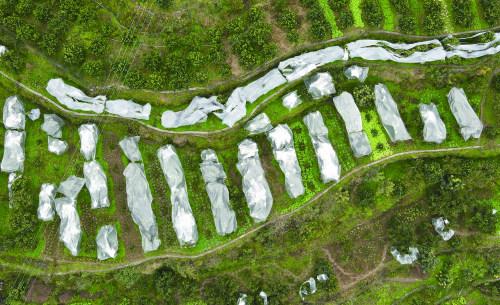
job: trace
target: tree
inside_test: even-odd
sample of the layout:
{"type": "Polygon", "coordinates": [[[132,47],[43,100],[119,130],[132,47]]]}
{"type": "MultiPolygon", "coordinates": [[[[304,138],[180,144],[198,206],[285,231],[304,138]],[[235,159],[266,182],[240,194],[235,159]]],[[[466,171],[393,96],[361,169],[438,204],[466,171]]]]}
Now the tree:
{"type": "Polygon", "coordinates": [[[375,27],[381,27],[384,18],[383,15],[382,9],[378,0],[363,0],[361,7],[362,11],[362,15],[364,22],[370,26],[375,27]]]}
{"type": "Polygon", "coordinates": [[[452,3],[452,7],[453,17],[454,23],[460,26],[466,27],[470,27],[472,24],[473,17],[472,12],[472,7],[471,0],[453,0],[452,3]]]}
{"type": "Polygon", "coordinates": [[[75,41],[70,41],[66,43],[66,44],[63,48],[63,58],[65,62],[71,65],[78,65],[82,64],[85,59],[85,50],[81,42],[75,41]]]}
{"type": "Polygon", "coordinates": [[[104,64],[102,60],[89,60],[84,63],[82,68],[84,72],[90,76],[97,77],[102,76],[104,72],[104,64]]]}
{"type": "Polygon", "coordinates": [[[25,66],[25,60],[23,56],[17,52],[12,50],[8,50],[7,52],[3,54],[0,58],[0,63],[4,65],[10,70],[16,73],[18,73],[24,70],[25,66]]]}
{"type": "Polygon", "coordinates": [[[42,23],[46,23],[49,20],[50,16],[50,8],[45,4],[40,4],[38,5],[37,5],[33,12],[33,14],[36,20],[42,23]]]}
{"type": "Polygon", "coordinates": [[[443,31],[445,23],[444,22],[444,10],[443,3],[439,0],[425,0],[423,5],[424,7],[424,19],[423,24],[424,28],[428,34],[437,34],[443,31]]]}
{"type": "Polygon", "coordinates": [[[358,106],[363,109],[366,109],[372,106],[375,100],[375,94],[372,88],[369,86],[365,84],[361,84],[354,88],[353,93],[354,98],[358,106]]]}
{"type": "Polygon", "coordinates": [[[500,0],[482,0],[478,1],[480,2],[485,20],[487,21],[490,26],[495,26],[500,24],[500,0]]]}

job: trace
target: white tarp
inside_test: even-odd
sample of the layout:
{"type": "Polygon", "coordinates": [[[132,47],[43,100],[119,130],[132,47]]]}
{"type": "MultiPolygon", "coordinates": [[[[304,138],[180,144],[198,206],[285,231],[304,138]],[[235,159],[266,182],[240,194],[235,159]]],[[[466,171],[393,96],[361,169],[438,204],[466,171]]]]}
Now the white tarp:
{"type": "Polygon", "coordinates": [[[80,138],[80,151],[84,157],[87,161],[94,160],[95,158],[98,139],[98,134],[99,134],[97,126],[94,124],[84,124],[79,127],[78,131],[80,138]]]}
{"type": "Polygon", "coordinates": [[[62,136],[62,128],[65,124],[62,118],[55,114],[44,114],[44,122],[41,127],[42,130],[47,133],[47,135],[51,136],[55,138],[61,138],[62,136]]]}
{"type": "Polygon", "coordinates": [[[424,141],[429,142],[441,144],[446,138],[447,134],[445,125],[440,116],[435,104],[431,103],[432,104],[420,104],[419,109],[420,115],[424,124],[423,135],[424,141]]]}
{"type": "Polygon", "coordinates": [[[495,33],[492,41],[485,43],[474,44],[470,44],[448,45],[451,50],[447,51],[447,57],[458,56],[462,58],[476,58],[488,55],[493,55],[500,52],[500,33],[495,33]]]}
{"type": "Polygon", "coordinates": [[[262,290],[259,294],[259,296],[262,300],[263,301],[263,305],[268,305],[268,297],[267,293],[266,293],[263,291],[262,290]]]}
{"type": "Polygon", "coordinates": [[[457,122],[460,127],[460,131],[464,139],[467,140],[472,137],[478,139],[482,133],[483,125],[479,118],[470,105],[463,89],[454,87],[450,91],[448,95],[448,101],[452,112],[455,117],[457,122]]]}
{"type": "Polygon", "coordinates": [[[75,200],[65,197],[55,199],[55,209],[57,213],[61,220],[60,222],[59,235],[59,240],[63,242],[66,247],[71,253],[74,256],[78,255],[80,244],[81,237],[82,233],[80,223],[80,219],[76,208],[76,204],[75,200]]]}
{"type": "Polygon", "coordinates": [[[340,179],[341,167],[336,153],[328,137],[328,130],[325,125],[321,113],[317,111],[307,114],[303,119],[303,120],[308,129],[309,133],[316,154],[323,184],[332,181],[337,181],[340,179]]]}
{"type": "Polygon", "coordinates": [[[325,96],[331,95],[336,92],[335,87],[333,83],[331,75],[327,72],[321,72],[323,73],[318,73],[310,77],[305,79],[304,82],[307,88],[308,92],[312,97],[314,99],[319,99],[325,96]]]}
{"type": "Polygon", "coordinates": [[[3,123],[6,129],[10,129],[25,130],[25,113],[23,104],[21,100],[16,96],[11,96],[6,99],[3,109],[3,123]]]}
{"type": "Polygon", "coordinates": [[[213,113],[222,120],[222,123],[230,127],[231,127],[237,122],[243,118],[246,114],[246,99],[243,93],[243,87],[239,87],[234,89],[225,104],[222,112],[218,113],[213,113]]]}
{"type": "Polygon", "coordinates": [[[366,79],[368,75],[369,69],[368,67],[363,67],[355,65],[349,67],[344,70],[344,75],[350,80],[354,79],[358,79],[360,82],[364,82],[366,79]]]}
{"type": "Polygon", "coordinates": [[[105,96],[101,96],[91,97],[87,96],[84,92],[79,89],[69,85],[65,84],[63,80],[59,78],[49,80],[46,88],[47,92],[53,96],[62,104],[68,108],[74,110],[88,111],[97,113],[101,113],[104,111],[106,98],[105,96]]]}
{"type": "Polygon", "coordinates": [[[122,139],[119,143],[119,145],[126,156],[131,162],[142,162],[142,158],[138,145],[140,138],[139,136],[134,136],[130,137],[126,137],[122,139]]]}
{"type": "Polygon", "coordinates": [[[168,128],[175,128],[183,126],[187,126],[196,124],[200,122],[204,122],[208,119],[208,114],[212,113],[212,112],[224,109],[224,106],[217,101],[217,97],[213,96],[208,98],[196,96],[191,102],[188,107],[183,110],[175,112],[168,110],[163,113],[161,119],[161,123],[163,127],[168,128]]]}
{"type": "Polygon", "coordinates": [[[292,81],[301,78],[317,68],[325,64],[340,60],[347,60],[347,54],[341,47],[333,46],[334,47],[329,47],[315,51],[302,54],[285,60],[279,63],[278,68],[288,81],[292,81]]]}
{"type": "Polygon", "coordinates": [[[30,110],[27,114],[27,115],[31,121],[35,121],[39,119],[41,115],[41,112],[39,108],[37,108],[30,110]]]}
{"type": "Polygon", "coordinates": [[[85,179],[85,183],[88,190],[90,194],[91,200],[91,208],[93,209],[109,207],[110,203],[108,198],[108,194],[107,179],[104,171],[100,164],[94,160],[92,161],[84,163],[83,171],[85,179]]]}
{"type": "Polygon", "coordinates": [[[419,255],[419,253],[418,249],[414,247],[410,247],[408,248],[409,252],[408,254],[401,254],[397,249],[393,247],[391,250],[391,253],[393,256],[399,263],[404,265],[411,264],[417,260],[419,255]]]}
{"type": "Polygon", "coordinates": [[[149,120],[151,111],[151,105],[148,103],[144,105],[138,104],[131,100],[117,99],[119,100],[108,100],[105,104],[105,108],[106,112],[117,115],[121,117],[137,119],[144,120],[149,120]]]}
{"type": "Polygon", "coordinates": [[[153,200],[151,192],[144,171],[143,164],[129,163],[123,173],[126,179],[127,204],[132,216],[133,220],[139,227],[142,238],[142,247],[145,253],[151,251],[158,249],[160,242],[158,235],[158,230],[151,204],[153,200]]]}
{"type": "Polygon", "coordinates": [[[68,150],[68,145],[66,141],[51,137],[52,136],[48,136],[48,151],[57,155],[61,155],[68,150]]]}
{"type": "Polygon", "coordinates": [[[5,46],[1,45],[0,46],[0,56],[1,56],[7,52],[7,48],[5,46]]]}
{"type": "Polygon", "coordinates": [[[334,105],[342,118],[345,124],[351,148],[355,157],[361,157],[371,154],[371,147],[368,138],[363,129],[362,124],[361,114],[351,94],[347,92],[342,92],[340,95],[333,98],[334,105]]]}
{"type": "Polygon", "coordinates": [[[247,295],[245,294],[240,294],[240,295],[237,301],[237,305],[247,305],[247,295]]]}
{"type": "Polygon", "coordinates": [[[304,187],[302,182],[301,171],[294,146],[293,138],[293,134],[290,128],[285,124],[280,124],[270,131],[267,135],[273,149],[273,154],[285,176],[285,185],[288,195],[293,198],[296,198],[304,193],[304,187]]]}
{"type": "Polygon", "coordinates": [[[450,225],[449,224],[449,220],[442,217],[438,217],[440,218],[433,218],[432,221],[432,225],[433,225],[436,232],[441,236],[444,241],[448,241],[449,240],[453,237],[455,233],[454,230],[450,229],[446,229],[446,226],[450,225]]]}
{"type": "Polygon", "coordinates": [[[254,135],[263,133],[267,132],[273,128],[273,127],[269,118],[265,113],[261,113],[252,119],[245,125],[245,129],[249,132],[250,135],[254,135]]]}
{"type": "Polygon", "coordinates": [[[227,186],[225,185],[226,175],[222,165],[219,161],[215,151],[210,149],[206,149],[201,152],[202,163],[200,164],[200,168],[205,183],[205,187],[210,200],[212,213],[213,214],[216,230],[219,235],[226,235],[234,232],[237,228],[237,224],[235,212],[231,208],[229,202],[229,192],[227,186]]]}
{"type": "Polygon", "coordinates": [[[181,246],[191,246],[195,245],[198,239],[198,233],[196,224],[189,202],[186,183],[183,169],[180,161],[174,147],[171,145],[166,145],[158,149],[157,154],[161,167],[171,191],[172,217],[173,226],[177,236],[177,238],[181,246]]]}
{"type": "Polygon", "coordinates": [[[57,192],[62,194],[66,197],[73,200],[77,200],[76,199],[81,190],[85,184],[85,179],[83,178],[78,177],[74,176],[69,176],[65,181],[61,182],[57,190],[57,192]]]}
{"type": "Polygon", "coordinates": [[[6,172],[10,173],[15,172],[21,172],[24,170],[25,152],[24,153],[25,137],[26,135],[24,131],[10,130],[6,130],[4,138],[4,151],[3,156],[0,167],[2,172],[6,172]]]}
{"type": "Polygon", "coordinates": [[[263,76],[252,82],[248,84],[244,87],[242,87],[242,94],[247,102],[253,103],[259,98],[274,89],[286,83],[287,81],[279,71],[278,69],[272,69],[267,73],[263,76]]]}
{"type": "Polygon", "coordinates": [[[283,97],[282,102],[283,106],[289,110],[290,110],[296,107],[302,103],[302,101],[296,90],[287,94],[283,97]]]}
{"type": "Polygon", "coordinates": [[[118,241],[117,232],[114,226],[110,225],[105,225],[100,228],[98,233],[96,237],[97,251],[97,258],[100,260],[105,260],[111,258],[115,258],[117,254],[118,248],[118,241]]]}
{"type": "Polygon", "coordinates": [[[39,205],[37,211],[37,215],[39,220],[45,221],[49,221],[53,220],[55,203],[54,203],[56,192],[56,185],[48,183],[43,183],[39,195],[39,205]]]}
{"type": "Polygon", "coordinates": [[[273,203],[273,198],[262,167],[258,153],[258,148],[256,143],[248,139],[246,139],[238,145],[238,159],[237,168],[242,177],[242,181],[243,191],[245,195],[250,212],[250,216],[257,222],[261,222],[266,220],[271,210],[273,203]]]}
{"type": "Polygon", "coordinates": [[[408,132],[400,116],[397,105],[391,95],[388,89],[385,85],[381,84],[377,84],[375,87],[375,102],[376,108],[382,123],[392,142],[411,140],[411,137],[408,132]]]}
{"type": "Polygon", "coordinates": [[[306,299],[304,297],[308,295],[310,295],[316,293],[317,290],[316,281],[313,277],[310,277],[308,280],[301,284],[300,288],[299,289],[299,294],[302,300],[306,299]]]}

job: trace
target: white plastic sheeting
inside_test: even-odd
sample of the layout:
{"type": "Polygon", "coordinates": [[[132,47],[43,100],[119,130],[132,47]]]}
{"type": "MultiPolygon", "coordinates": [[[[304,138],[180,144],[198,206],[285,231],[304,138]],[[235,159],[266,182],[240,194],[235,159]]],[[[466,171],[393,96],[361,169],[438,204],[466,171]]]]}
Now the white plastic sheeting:
{"type": "Polygon", "coordinates": [[[106,98],[105,96],[101,96],[91,97],[87,96],[84,92],[79,89],[69,85],[67,85],[62,79],[58,78],[49,80],[46,88],[47,92],[53,96],[62,104],[68,108],[74,110],[88,111],[97,113],[101,113],[104,111],[106,98]]]}
{"type": "Polygon", "coordinates": [[[26,135],[24,131],[10,130],[6,130],[4,138],[4,151],[3,156],[0,167],[2,172],[12,173],[15,172],[22,172],[24,169],[25,153],[24,149],[25,143],[25,139],[26,135]]]}
{"type": "Polygon", "coordinates": [[[108,194],[107,179],[105,173],[103,169],[97,161],[94,160],[89,162],[85,162],[84,165],[83,170],[85,181],[86,186],[89,191],[91,199],[91,209],[109,207],[110,203],[108,198],[108,194]]]}
{"type": "Polygon", "coordinates": [[[445,125],[440,116],[435,104],[431,103],[432,104],[420,104],[419,109],[420,115],[424,124],[423,135],[424,141],[429,142],[436,143],[440,144],[446,139],[447,133],[445,125]]]}
{"type": "Polygon", "coordinates": [[[122,139],[119,143],[119,145],[126,156],[131,162],[142,162],[142,158],[138,145],[140,138],[139,136],[134,136],[130,137],[126,137],[122,139]]]}
{"type": "Polygon", "coordinates": [[[246,114],[246,99],[243,94],[242,87],[237,87],[239,88],[234,89],[225,104],[222,112],[218,113],[213,113],[222,120],[222,123],[230,127],[231,127],[237,122],[243,118],[246,114]]]}
{"type": "Polygon", "coordinates": [[[7,52],[7,48],[5,46],[1,45],[0,46],[0,56],[1,56],[7,52]]]}
{"type": "Polygon", "coordinates": [[[48,151],[57,155],[61,155],[68,150],[68,145],[66,141],[51,137],[52,136],[48,136],[48,151]]]}
{"type": "Polygon", "coordinates": [[[66,247],[71,253],[74,257],[78,255],[82,233],[81,229],[80,220],[76,207],[76,200],[65,197],[55,199],[55,209],[57,213],[61,220],[60,224],[59,233],[59,240],[63,242],[66,247]]]}
{"type": "Polygon", "coordinates": [[[393,256],[399,263],[404,265],[411,264],[417,260],[419,255],[419,253],[418,249],[414,247],[410,247],[408,248],[409,252],[408,254],[401,254],[397,249],[393,247],[391,250],[391,253],[393,256]]]}
{"type": "Polygon", "coordinates": [[[149,120],[151,111],[151,105],[148,103],[144,105],[138,104],[131,100],[117,99],[119,100],[110,100],[106,101],[105,106],[105,111],[109,113],[117,115],[121,117],[137,119],[144,120],[149,120]]]}
{"type": "Polygon", "coordinates": [[[15,172],[11,172],[13,173],[9,173],[8,178],[7,188],[8,188],[9,203],[9,207],[13,207],[11,206],[11,202],[13,195],[13,186],[16,181],[23,176],[15,172]]]}
{"type": "Polygon", "coordinates": [[[283,97],[282,102],[283,106],[289,110],[290,110],[296,107],[302,103],[302,101],[296,90],[287,94],[283,97]]]}
{"type": "Polygon", "coordinates": [[[57,192],[62,194],[68,198],[74,200],[76,199],[81,190],[85,184],[85,179],[83,178],[78,177],[74,176],[69,176],[65,181],[61,182],[57,190],[57,192]]]}
{"type": "Polygon", "coordinates": [[[280,124],[270,131],[267,135],[273,149],[273,154],[285,176],[285,185],[288,195],[293,198],[296,198],[304,193],[304,187],[302,182],[301,171],[294,146],[293,138],[293,134],[290,128],[285,124],[280,124]]]}
{"type": "Polygon", "coordinates": [[[382,123],[392,142],[411,140],[411,137],[408,132],[400,116],[397,105],[391,95],[388,89],[385,85],[381,84],[377,84],[375,87],[375,102],[376,108],[382,123]]]}
{"type": "Polygon", "coordinates": [[[247,300],[248,296],[245,294],[240,294],[240,295],[237,301],[237,305],[247,305],[247,300]]]}
{"type": "Polygon", "coordinates": [[[6,129],[10,129],[25,130],[25,115],[24,106],[20,99],[16,96],[11,96],[6,99],[3,109],[3,123],[6,129]]]}
{"type": "Polygon", "coordinates": [[[262,113],[256,116],[245,125],[245,129],[251,134],[249,135],[254,135],[263,133],[267,132],[273,128],[273,127],[269,118],[265,113],[262,113]]]}
{"type": "Polygon", "coordinates": [[[163,112],[161,119],[161,123],[163,127],[168,128],[175,128],[183,126],[193,125],[200,122],[204,122],[208,119],[208,114],[212,113],[212,112],[224,109],[224,106],[217,101],[216,95],[209,98],[195,96],[191,102],[188,107],[181,111],[175,112],[170,110],[163,112]]]}
{"type": "Polygon", "coordinates": [[[41,129],[49,135],[55,138],[61,138],[62,136],[62,128],[65,124],[62,118],[55,114],[44,114],[44,122],[41,127],[41,129]]]}
{"type": "Polygon", "coordinates": [[[451,50],[447,51],[447,57],[458,56],[462,58],[476,58],[488,55],[493,55],[500,52],[500,33],[495,33],[492,41],[485,43],[474,44],[470,44],[448,45],[451,50]]]}
{"type": "Polygon", "coordinates": [[[127,204],[132,216],[133,220],[139,227],[142,238],[142,247],[145,253],[151,251],[158,249],[160,242],[158,235],[158,229],[151,205],[153,198],[144,171],[143,165],[136,163],[129,163],[125,169],[124,174],[126,181],[127,204]]]}
{"type": "Polygon", "coordinates": [[[285,60],[279,63],[278,68],[288,81],[292,81],[301,78],[322,65],[339,60],[347,60],[347,54],[341,47],[333,46],[319,50],[302,54],[285,60]]]}
{"type": "Polygon", "coordinates": [[[483,125],[479,118],[470,105],[463,89],[454,87],[450,91],[448,95],[448,101],[452,112],[457,122],[460,127],[460,131],[464,139],[467,140],[472,137],[478,139],[482,133],[483,125]]]}
{"type": "Polygon", "coordinates": [[[441,237],[444,241],[448,241],[449,240],[453,237],[455,233],[454,230],[450,229],[446,229],[446,226],[450,225],[449,224],[449,220],[442,217],[438,217],[440,218],[436,218],[432,219],[432,226],[433,224],[435,230],[441,237]]]}
{"type": "Polygon", "coordinates": [[[117,254],[118,248],[118,241],[117,232],[114,226],[110,225],[105,225],[100,228],[98,233],[96,237],[97,251],[97,258],[100,260],[105,260],[111,258],[115,258],[117,254]]]}
{"type": "Polygon", "coordinates": [[[229,192],[227,186],[225,185],[226,175],[222,165],[219,161],[215,151],[208,149],[204,149],[201,154],[202,163],[200,165],[201,172],[205,183],[205,187],[210,200],[212,213],[213,214],[216,230],[219,235],[226,235],[234,232],[237,228],[237,224],[235,212],[231,208],[229,204],[229,192]]]}
{"type": "Polygon", "coordinates": [[[80,151],[84,157],[87,161],[94,160],[95,158],[98,139],[98,134],[99,134],[97,126],[94,124],[84,124],[79,127],[78,131],[80,138],[80,151]]]}
{"type": "Polygon", "coordinates": [[[183,168],[174,147],[171,145],[166,145],[158,149],[157,154],[161,167],[171,191],[172,217],[173,226],[177,236],[177,238],[181,246],[190,246],[195,245],[198,239],[198,233],[196,224],[189,202],[186,183],[183,168]]]}
{"type": "Polygon", "coordinates": [[[308,295],[310,295],[316,293],[317,290],[316,281],[313,277],[310,277],[308,280],[301,284],[300,288],[299,289],[299,294],[302,300],[306,299],[304,297],[308,295]]]}
{"type": "Polygon", "coordinates": [[[321,274],[317,275],[316,279],[320,282],[325,282],[329,279],[328,275],[323,273],[324,274],[321,274]]]}
{"type": "Polygon", "coordinates": [[[37,215],[39,220],[45,221],[49,221],[53,220],[54,216],[54,211],[55,203],[54,203],[56,192],[56,185],[48,183],[43,183],[39,195],[39,205],[37,211],[37,215]]]}
{"type": "Polygon", "coordinates": [[[313,99],[319,99],[325,96],[331,95],[335,93],[335,87],[333,83],[331,75],[327,72],[321,72],[323,73],[318,73],[310,77],[305,79],[304,82],[310,95],[311,95],[313,99]]]}
{"type": "Polygon", "coordinates": [[[368,67],[363,67],[355,65],[349,67],[344,70],[344,74],[347,78],[351,80],[353,79],[357,79],[361,82],[365,81],[368,75],[369,69],[368,67]]]}
{"type": "Polygon", "coordinates": [[[267,293],[266,293],[263,291],[262,290],[259,294],[259,296],[262,300],[263,301],[263,305],[268,305],[268,297],[267,293]]]}
{"type": "Polygon", "coordinates": [[[250,216],[257,222],[261,222],[266,220],[271,210],[273,203],[273,198],[262,167],[258,153],[258,148],[256,143],[250,140],[246,139],[238,145],[238,159],[237,168],[242,177],[242,181],[243,191],[245,195],[250,212],[250,216]]]}
{"type": "Polygon", "coordinates": [[[361,157],[371,154],[371,149],[367,134],[363,131],[361,114],[351,94],[347,92],[342,92],[340,95],[333,98],[334,105],[342,118],[345,124],[351,148],[355,157],[361,157]]]}
{"type": "Polygon", "coordinates": [[[331,181],[337,181],[340,179],[341,167],[336,153],[328,137],[328,130],[325,125],[321,113],[318,111],[307,114],[303,119],[303,120],[308,129],[309,133],[316,155],[323,183],[327,183],[331,181]]]}
{"type": "Polygon", "coordinates": [[[31,121],[35,121],[39,119],[41,115],[41,113],[40,109],[36,108],[31,110],[27,113],[27,115],[31,121]]]}

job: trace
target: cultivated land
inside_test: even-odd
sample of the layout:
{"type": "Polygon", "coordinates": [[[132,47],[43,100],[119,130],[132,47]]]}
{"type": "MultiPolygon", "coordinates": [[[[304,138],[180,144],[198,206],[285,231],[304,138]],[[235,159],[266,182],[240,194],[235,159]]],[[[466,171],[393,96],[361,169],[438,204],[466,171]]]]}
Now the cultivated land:
{"type": "MultiPolygon", "coordinates": [[[[333,77],[337,92],[356,92],[362,84],[344,77],[343,68],[354,63],[371,68],[365,84],[371,88],[378,83],[386,84],[396,102],[413,141],[391,144],[372,102],[360,108],[364,127],[374,153],[359,159],[353,157],[343,123],[330,98],[311,100],[302,80],[285,84],[247,106],[247,116],[231,129],[211,115],[205,123],[169,130],[160,128],[159,116],[165,109],[183,110],[194,95],[218,95],[224,102],[232,89],[264,74],[281,60],[298,53],[367,37],[405,42],[428,40],[430,35],[495,27],[485,15],[484,0],[471,1],[472,25],[455,25],[452,1],[441,1],[446,12],[443,28],[433,32],[425,26],[424,1],[410,0],[408,13],[415,17],[415,27],[411,32],[401,29],[403,14],[395,7],[397,1],[375,1],[383,14],[379,26],[371,24],[361,1],[287,1],[215,1],[175,1],[166,9],[159,7],[164,1],[136,2],[122,1],[84,2],[81,9],[99,7],[88,26],[82,26],[82,15],[67,18],[70,30],[63,47],[52,54],[33,41],[13,32],[5,22],[0,25],[0,43],[18,52],[22,68],[0,61],[0,107],[8,96],[19,95],[28,110],[39,106],[43,113],[56,113],[65,119],[63,138],[69,143],[69,151],[60,157],[47,152],[47,135],[40,129],[43,119],[27,123],[25,172],[14,193],[22,208],[8,209],[7,173],[0,174],[0,296],[10,304],[34,303],[115,304],[235,304],[241,292],[248,294],[250,304],[262,304],[258,294],[263,289],[269,296],[270,304],[300,304],[299,285],[310,277],[327,272],[331,280],[318,284],[318,293],[306,298],[307,304],[495,304],[498,300],[499,271],[498,220],[491,210],[500,208],[500,137],[498,55],[469,60],[452,59],[423,65],[365,61],[357,59],[325,65],[314,72],[329,71],[333,77]],[[78,125],[89,122],[96,123],[101,131],[96,158],[107,174],[111,208],[91,210],[89,192],[84,188],[77,199],[83,234],[80,255],[74,258],[58,240],[59,220],[43,223],[35,219],[40,184],[47,182],[58,183],[71,175],[82,176],[83,158],[79,151],[78,125]],[[286,193],[283,176],[265,134],[254,136],[275,203],[266,223],[253,224],[241,186],[241,177],[236,168],[238,143],[249,136],[241,125],[263,111],[270,117],[273,125],[284,123],[291,127],[306,193],[293,201],[286,193]],[[128,162],[117,144],[124,136],[141,135],[140,147],[153,197],[153,207],[162,243],[159,249],[143,255],[140,233],[127,208],[123,171],[128,162]],[[56,101],[44,89],[49,78],[61,77],[90,95],[105,94],[113,98],[128,98],[153,104],[152,120],[144,122],[72,112],[59,108],[56,101]],[[170,192],[156,155],[158,147],[174,143],[185,172],[189,198],[201,237],[195,247],[180,248],[171,222],[170,192]],[[226,172],[231,204],[237,215],[238,231],[224,238],[217,235],[199,167],[202,149],[214,148],[226,172]],[[320,110],[342,167],[342,180],[336,184],[322,184],[312,144],[302,118],[309,112],[320,110]],[[470,103],[486,127],[480,140],[464,141],[445,97],[452,86],[464,88],[470,103]],[[440,145],[423,142],[418,104],[435,102],[447,129],[447,140],[440,145]],[[119,250],[117,259],[101,262],[96,260],[95,234],[104,223],[118,226],[119,250]],[[202,56],[198,67],[184,61],[187,80],[172,77],[179,72],[165,68],[189,48],[189,43],[195,44],[192,52],[220,54],[220,61],[202,56]],[[263,45],[248,46],[257,57],[248,58],[235,46],[253,38],[238,30],[240,26],[271,27],[263,45]],[[401,249],[416,245],[422,253],[414,265],[400,266],[388,252],[393,245],[401,249]],[[432,217],[446,216],[457,233],[449,242],[442,241],[431,226],[432,217]],[[75,40],[85,41],[85,55],[81,63],[67,63],[64,48],[75,40]],[[304,102],[290,112],[281,105],[282,95],[297,89],[304,102]],[[83,68],[87,62],[103,60],[102,75],[90,75],[83,68]],[[92,53],[92,42],[97,36],[109,44],[102,55],[92,53]],[[338,23],[346,9],[352,14],[355,25],[344,27],[338,23]],[[283,21],[284,9],[290,9],[299,21],[294,27],[283,21]],[[145,64],[155,50],[160,50],[160,68],[145,64]],[[124,74],[111,67],[117,58],[129,64],[124,74]],[[130,86],[130,72],[145,77],[140,86],[130,86]],[[101,26],[113,24],[112,36],[102,36],[101,26]],[[427,37],[385,32],[381,29],[423,35],[427,37]],[[235,23],[233,30],[222,26],[228,19],[235,23]],[[168,55],[171,47],[179,50],[180,54],[168,55]],[[195,80],[196,71],[205,73],[199,80],[195,80]],[[165,78],[152,86],[157,75],[165,78]],[[317,35],[322,27],[327,27],[323,36],[317,35]],[[221,31],[220,37],[205,29],[221,31]]],[[[33,26],[36,32],[52,31],[36,18],[35,9],[25,15],[16,11],[21,1],[10,1],[17,8],[11,15],[33,26]]],[[[64,18],[63,7],[72,1],[58,1],[52,18],[64,18]]],[[[0,128],[1,154],[5,129],[0,128]]],[[[35,8],[46,6],[50,1],[40,1],[35,8]]]]}

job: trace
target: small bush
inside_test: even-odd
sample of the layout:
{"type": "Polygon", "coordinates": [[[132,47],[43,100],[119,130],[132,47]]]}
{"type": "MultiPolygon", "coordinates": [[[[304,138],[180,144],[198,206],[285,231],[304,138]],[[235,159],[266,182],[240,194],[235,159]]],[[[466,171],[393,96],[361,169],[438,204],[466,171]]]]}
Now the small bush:
{"type": "Polygon", "coordinates": [[[368,108],[373,105],[375,98],[375,94],[372,88],[365,84],[363,84],[358,86],[353,90],[353,94],[355,101],[360,108],[364,109],[368,108]]]}
{"type": "Polygon", "coordinates": [[[472,12],[471,0],[454,0],[452,1],[452,5],[453,19],[455,24],[464,27],[470,27],[472,24],[473,17],[472,12]]]}
{"type": "Polygon", "coordinates": [[[376,0],[364,0],[361,5],[361,8],[363,12],[363,14],[362,14],[364,22],[370,26],[375,27],[381,27],[384,18],[382,9],[379,2],[376,0]]]}

